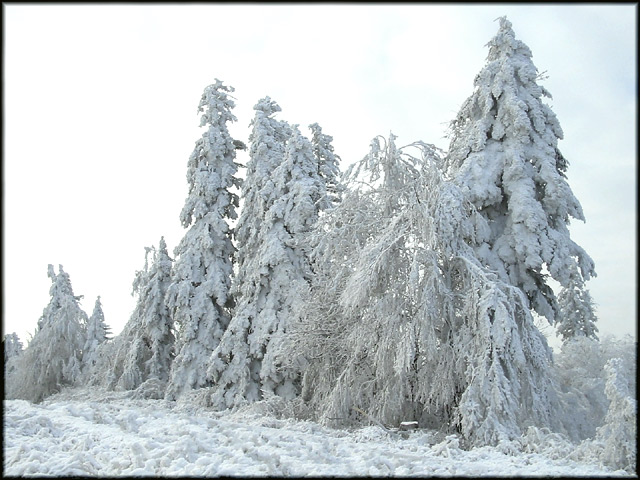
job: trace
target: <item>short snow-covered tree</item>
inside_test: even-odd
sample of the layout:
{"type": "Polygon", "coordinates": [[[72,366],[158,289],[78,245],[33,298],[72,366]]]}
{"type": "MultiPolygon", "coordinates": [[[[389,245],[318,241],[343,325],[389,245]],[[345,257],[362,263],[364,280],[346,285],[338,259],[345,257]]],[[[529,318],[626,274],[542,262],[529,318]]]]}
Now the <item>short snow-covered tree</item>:
{"type": "Polygon", "coordinates": [[[281,108],[267,96],[254,106],[256,113],[250,138],[250,160],[243,190],[244,206],[238,226],[238,272],[235,278],[237,305],[231,322],[212,358],[209,374],[216,385],[210,402],[217,408],[226,408],[276,395],[291,399],[299,392],[299,371],[294,367],[285,364],[284,352],[289,328],[301,290],[308,282],[310,269],[303,245],[299,241],[301,235],[310,230],[317,219],[321,204],[326,198],[326,184],[319,174],[318,161],[314,155],[312,143],[301,134],[296,126],[291,126],[272,117],[281,108]]]}
{"type": "Polygon", "coordinates": [[[4,375],[5,395],[7,398],[11,398],[11,391],[16,384],[16,379],[14,375],[16,371],[16,364],[23,351],[23,345],[15,331],[14,333],[9,334],[5,334],[2,342],[4,353],[4,375]]]}
{"type": "Polygon", "coordinates": [[[570,218],[584,220],[582,208],[569,187],[566,176],[568,163],[558,149],[558,140],[563,138],[563,133],[555,114],[542,98],[551,96],[547,90],[538,84],[540,76],[531,59],[531,50],[521,41],[516,39],[511,24],[505,17],[500,17],[499,31],[489,43],[489,52],[486,65],[475,78],[473,94],[465,101],[451,126],[451,142],[446,161],[449,175],[463,188],[466,197],[489,224],[487,235],[476,239],[476,254],[485,266],[497,272],[501,279],[521,289],[526,295],[533,309],[553,323],[561,318],[556,297],[547,280],[549,276],[566,288],[571,281],[570,272],[575,272],[581,277],[578,286],[595,274],[594,263],[584,250],[571,240],[568,228],[570,218]]]}
{"type": "Polygon", "coordinates": [[[109,338],[110,328],[105,322],[100,296],[98,296],[95,302],[94,309],[87,322],[86,335],[86,340],[83,349],[83,372],[89,373],[90,371],[94,370],[97,362],[97,358],[96,353],[99,346],[109,338]]]}
{"type": "Polygon", "coordinates": [[[318,173],[323,182],[325,194],[319,207],[322,211],[332,207],[340,201],[344,188],[340,180],[340,171],[339,167],[340,157],[334,152],[334,148],[332,144],[333,138],[329,135],[324,134],[321,127],[318,123],[314,123],[308,126],[312,133],[311,140],[314,154],[317,160],[318,169],[318,173]]]}
{"type": "Polygon", "coordinates": [[[3,341],[4,358],[5,366],[11,358],[19,356],[23,351],[23,345],[18,336],[15,332],[9,334],[5,334],[3,341]]]}
{"type": "Polygon", "coordinates": [[[595,324],[598,321],[595,313],[595,305],[589,292],[585,286],[581,276],[575,270],[570,276],[568,284],[562,288],[558,296],[559,310],[559,317],[557,323],[557,332],[565,342],[576,337],[587,337],[597,339],[597,333],[598,329],[595,324]]]}
{"type": "Polygon", "coordinates": [[[138,296],[135,309],[120,335],[115,340],[115,356],[113,364],[114,369],[110,378],[110,388],[132,390],[137,388],[150,378],[165,383],[169,380],[169,373],[173,356],[174,337],[172,329],[172,320],[165,302],[165,296],[171,280],[172,261],[168,254],[164,237],[162,237],[158,249],[146,248],[144,268],[136,273],[133,283],[133,294],[138,296]],[[149,263],[149,253],[153,255],[149,263]]]}
{"type": "Polygon", "coordinates": [[[188,230],[174,252],[176,258],[166,299],[169,311],[177,327],[176,352],[167,389],[167,398],[174,399],[186,391],[206,386],[210,383],[206,375],[209,360],[229,322],[233,300],[229,292],[233,267],[232,261],[235,249],[232,243],[232,231],[228,221],[235,219],[239,199],[234,190],[242,183],[235,175],[239,166],[235,161],[236,145],[228,130],[227,123],[237,120],[231,111],[235,105],[230,94],[234,89],[217,81],[205,88],[197,111],[202,112],[201,126],[208,126],[207,130],[197,142],[188,162],[187,177],[189,192],[180,216],[182,224],[188,230]]]}
{"type": "Polygon", "coordinates": [[[57,275],[52,265],[48,265],[48,275],[52,281],[50,291],[51,299],[38,322],[37,330],[21,357],[18,366],[20,380],[13,390],[15,397],[37,402],[67,386],[74,386],[80,378],[82,362],[82,349],[86,341],[86,332],[87,314],[82,310],[79,302],[82,297],[74,295],[69,276],[60,265],[57,275]]]}
{"type": "Polygon", "coordinates": [[[637,401],[630,391],[627,377],[624,372],[624,361],[619,358],[612,358],[605,364],[606,378],[605,393],[610,402],[604,423],[596,432],[596,443],[601,448],[599,456],[602,462],[616,468],[622,468],[632,472],[637,472],[637,401]]]}

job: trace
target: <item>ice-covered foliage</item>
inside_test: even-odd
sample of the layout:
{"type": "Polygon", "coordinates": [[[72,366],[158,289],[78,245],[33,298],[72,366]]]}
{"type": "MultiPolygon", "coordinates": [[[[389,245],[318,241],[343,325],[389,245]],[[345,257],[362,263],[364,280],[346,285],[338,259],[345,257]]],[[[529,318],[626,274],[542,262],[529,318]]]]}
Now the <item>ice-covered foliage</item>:
{"type": "Polygon", "coordinates": [[[172,282],[168,289],[166,301],[177,330],[175,349],[176,356],[173,362],[167,392],[167,398],[175,398],[186,390],[202,387],[208,384],[206,373],[210,355],[216,347],[229,322],[232,301],[230,290],[234,249],[229,221],[235,219],[238,197],[234,190],[240,186],[240,181],[237,177],[236,146],[228,130],[227,123],[237,120],[231,112],[235,105],[230,93],[235,90],[218,81],[205,88],[197,111],[202,112],[201,126],[208,126],[207,130],[197,142],[188,162],[187,177],[189,192],[180,216],[183,227],[188,229],[175,251],[175,261],[172,274],[172,282]]]}
{"type": "Polygon", "coordinates": [[[18,336],[15,332],[14,333],[6,334],[5,333],[3,341],[4,358],[5,366],[11,358],[19,356],[23,351],[23,345],[18,336]]]}
{"type": "Polygon", "coordinates": [[[300,133],[297,127],[275,119],[273,115],[281,108],[267,96],[254,106],[256,113],[250,138],[250,159],[242,192],[244,203],[237,230],[238,252],[238,270],[234,286],[237,302],[233,318],[212,358],[209,374],[216,385],[210,402],[217,408],[225,408],[275,395],[291,399],[299,392],[299,372],[295,366],[284,366],[283,347],[301,290],[307,283],[310,273],[304,247],[298,239],[314,225],[326,194],[325,183],[319,174],[318,161],[314,155],[311,142],[300,133]]]}
{"type": "Polygon", "coordinates": [[[551,372],[562,400],[560,419],[564,430],[575,443],[595,436],[597,429],[603,425],[610,403],[605,390],[607,375],[605,366],[611,359],[618,358],[621,362],[616,371],[618,376],[623,375],[632,398],[636,398],[636,341],[629,336],[619,339],[605,335],[600,341],[584,336],[579,336],[565,342],[560,351],[554,357],[554,366],[551,372]]]}
{"type": "MultiPolygon", "coordinates": [[[[105,350],[112,350],[114,354],[110,372],[108,386],[120,390],[133,390],[149,379],[155,379],[164,383],[168,382],[173,354],[174,339],[172,321],[165,300],[166,293],[171,280],[172,261],[168,254],[164,237],[161,237],[158,249],[145,247],[145,264],[143,269],[136,272],[133,284],[133,295],[137,295],[136,307],[120,335],[114,339],[113,345],[105,350]],[[149,263],[150,252],[153,255],[149,263]]],[[[107,353],[103,350],[101,354],[107,353]]]]}
{"type": "Polygon", "coordinates": [[[303,398],[313,405],[321,420],[356,421],[360,411],[391,425],[408,420],[459,431],[467,445],[495,444],[516,439],[527,425],[550,426],[553,396],[547,375],[552,353],[535,325],[522,291],[505,282],[478,261],[468,243],[485,234],[489,227],[457,185],[442,178],[437,149],[421,142],[412,145],[422,153],[419,159],[396,147],[393,135],[383,144],[375,138],[368,156],[345,173],[347,191],[341,204],[321,219],[311,236],[319,236],[312,256],[315,274],[294,332],[293,360],[308,363],[304,376],[303,398]]]}
{"type": "Polygon", "coordinates": [[[69,276],[60,265],[56,275],[53,265],[48,265],[48,275],[52,281],[50,291],[51,299],[38,322],[38,327],[33,337],[16,363],[16,373],[12,378],[16,381],[7,387],[6,398],[19,398],[37,402],[67,386],[75,385],[80,377],[82,362],[82,349],[86,340],[86,331],[87,315],[82,309],[79,302],[82,297],[74,295],[69,276]]]}
{"type": "Polygon", "coordinates": [[[570,277],[569,282],[566,287],[562,288],[558,296],[559,310],[560,308],[557,331],[565,342],[576,337],[587,337],[597,339],[597,333],[598,329],[595,324],[598,321],[595,313],[595,304],[581,277],[574,269],[574,273],[570,277]]]}
{"type": "Polygon", "coordinates": [[[391,135],[388,143],[374,138],[370,153],[346,172],[344,180],[348,188],[341,203],[322,217],[313,232],[307,236],[309,243],[317,245],[311,257],[315,274],[309,293],[301,304],[300,319],[294,326],[291,359],[309,363],[304,375],[303,399],[309,401],[322,419],[337,419],[340,424],[359,416],[354,406],[385,422],[397,422],[414,416],[412,386],[415,382],[415,334],[413,321],[415,301],[405,287],[414,266],[410,244],[417,242],[403,209],[416,198],[412,186],[420,174],[412,156],[401,156],[391,135]],[[402,181],[404,188],[394,189],[402,181]],[[397,178],[388,175],[393,170],[397,178]]]}
{"type": "Polygon", "coordinates": [[[98,296],[95,303],[93,312],[89,318],[87,323],[86,340],[83,349],[83,373],[89,374],[90,371],[94,370],[98,362],[97,355],[98,348],[103,342],[107,341],[110,329],[105,322],[100,296],[98,296]]]}
{"type": "Polygon", "coordinates": [[[497,34],[489,43],[489,52],[486,65],[475,78],[473,94],[465,101],[451,125],[451,140],[446,162],[448,173],[464,191],[465,196],[483,216],[489,227],[485,234],[476,238],[475,251],[483,265],[497,272],[502,280],[523,290],[536,312],[553,322],[561,319],[555,294],[547,282],[548,275],[565,287],[570,285],[572,271],[580,277],[579,287],[595,273],[593,262],[583,249],[570,239],[568,227],[571,218],[584,220],[582,208],[569,187],[566,176],[568,163],[558,149],[558,140],[564,136],[559,123],[550,107],[543,101],[543,97],[551,97],[548,91],[537,83],[541,77],[531,59],[531,51],[522,41],[517,40],[508,20],[502,16],[497,34]]]}
{"type": "Polygon", "coordinates": [[[608,361],[604,368],[607,375],[605,390],[606,395],[610,402],[604,423],[597,431],[595,441],[602,448],[599,457],[606,465],[616,468],[623,468],[632,472],[636,470],[637,452],[637,401],[631,394],[623,360],[619,358],[613,358],[608,361]]]}
{"type": "Polygon", "coordinates": [[[5,392],[6,392],[15,386],[16,379],[13,377],[17,369],[16,365],[23,352],[23,345],[15,331],[14,333],[6,334],[5,333],[2,344],[4,352],[4,380],[5,392]]]}
{"type": "Polygon", "coordinates": [[[317,161],[318,169],[318,174],[322,178],[326,195],[319,206],[321,210],[325,210],[340,202],[344,188],[340,180],[340,171],[339,167],[340,157],[334,153],[334,148],[332,144],[333,138],[329,135],[324,134],[319,124],[315,123],[308,126],[312,133],[311,140],[313,151],[317,161]]]}

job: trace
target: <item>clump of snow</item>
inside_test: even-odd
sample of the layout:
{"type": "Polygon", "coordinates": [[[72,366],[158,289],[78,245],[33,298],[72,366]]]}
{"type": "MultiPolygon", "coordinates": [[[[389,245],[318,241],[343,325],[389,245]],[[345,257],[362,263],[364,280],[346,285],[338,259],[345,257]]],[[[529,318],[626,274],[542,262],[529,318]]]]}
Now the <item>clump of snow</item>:
{"type": "Polygon", "coordinates": [[[476,448],[466,451],[461,448],[456,435],[444,437],[433,431],[417,430],[400,434],[370,426],[349,430],[330,429],[311,422],[279,418],[263,414],[264,406],[253,412],[248,408],[218,413],[199,406],[188,409],[185,400],[181,405],[162,399],[136,399],[134,392],[109,392],[95,388],[67,390],[52,396],[38,405],[22,400],[4,400],[4,474],[11,476],[225,476],[433,476],[629,476],[624,470],[612,470],[597,464],[580,463],[547,450],[540,451],[524,448],[518,454],[507,455],[491,447],[476,448]]]}

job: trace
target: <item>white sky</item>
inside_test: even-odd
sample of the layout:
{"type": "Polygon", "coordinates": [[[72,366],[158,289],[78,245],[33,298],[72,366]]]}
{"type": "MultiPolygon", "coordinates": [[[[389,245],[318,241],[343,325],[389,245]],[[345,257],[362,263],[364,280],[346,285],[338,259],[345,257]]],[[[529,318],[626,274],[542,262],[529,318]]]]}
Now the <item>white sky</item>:
{"type": "Polygon", "coordinates": [[[25,345],[50,297],[47,264],[62,265],[89,316],[97,296],[101,295],[106,322],[119,334],[135,306],[130,290],[135,271],[144,267],[144,246],[156,245],[164,234],[171,254],[184,233],[178,218],[187,193],[186,163],[200,134],[197,106],[203,89],[218,78],[235,89],[237,123],[231,125],[231,135],[246,142],[255,103],[267,94],[283,108],[277,117],[305,127],[316,121],[334,140],[334,148],[346,165],[363,157],[373,136],[394,132],[399,146],[420,139],[446,149],[445,127],[472,91],[474,78],[486,61],[487,43],[497,31],[496,17],[507,15],[518,37],[531,48],[535,65],[550,76],[543,84],[553,95],[552,105],[566,136],[558,146],[570,163],[568,182],[582,205],[588,222],[571,224],[572,238],[594,258],[598,276],[587,284],[598,306],[600,334],[636,334],[636,250],[637,6],[632,4],[477,4],[279,4],[133,4],[3,4],[4,59],[3,78],[3,260],[2,317],[4,333],[17,332],[25,345]]]}

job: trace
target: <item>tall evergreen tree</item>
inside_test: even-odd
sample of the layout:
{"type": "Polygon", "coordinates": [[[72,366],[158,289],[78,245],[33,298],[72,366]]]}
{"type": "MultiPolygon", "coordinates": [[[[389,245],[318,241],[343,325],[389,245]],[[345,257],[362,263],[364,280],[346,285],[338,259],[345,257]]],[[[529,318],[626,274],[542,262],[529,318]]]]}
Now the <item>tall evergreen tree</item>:
{"type": "Polygon", "coordinates": [[[98,348],[103,342],[107,341],[110,329],[105,322],[100,296],[98,296],[95,302],[94,309],[87,322],[86,337],[85,343],[83,349],[83,372],[88,373],[94,369],[97,361],[96,354],[98,348]]]}
{"type": "Polygon", "coordinates": [[[570,237],[568,228],[570,217],[584,221],[582,208],[569,187],[566,177],[568,163],[558,149],[558,140],[563,138],[563,132],[553,111],[542,99],[552,95],[536,82],[541,78],[531,59],[531,50],[521,41],[516,39],[509,20],[502,16],[497,35],[490,41],[487,63],[476,77],[474,92],[464,103],[452,124],[450,149],[446,160],[449,173],[464,191],[466,197],[482,215],[490,227],[486,236],[476,239],[476,253],[484,265],[498,272],[501,279],[521,289],[527,296],[532,308],[551,322],[560,319],[556,296],[547,282],[549,275],[566,288],[571,281],[570,272],[577,271],[581,284],[595,274],[593,261],[570,237]]]}
{"type": "Polygon", "coordinates": [[[238,303],[232,320],[213,356],[209,373],[216,385],[211,401],[218,408],[225,408],[275,395],[287,398],[293,398],[299,392],[299,373],[296,368],[286,367],[283,355],[288,329],[303,287],[309,279],[310,269],[303,246],[299,241],[301,235],[310,230],[317,218],[321,202],[325,196],[325,183],[319,174],[318,161],[314,156],[311,142],[302,135],[296,126],[292,127],[271,117],[281,108],[267,96],[258,102],[250,140],[250,160],[243,190],[244,205],[238,228],[238,273],[234,282],[238,303]]]}
{"type": "Polygon", "coordinates": [[[138,297],[135,309],[120,335],[115,340],[112,348],[115,352],[108,386],[115,389],[134,390],[149,379],[154,379],[164,384],[168,381],[171,364],[173,357],[174,337],[172,329],[173,325],[165,299],[168,287],[171,282],[171,273],[172,261],[168,254],[166,244],[162,236],[158,249],[145,247],[145,267],[135,273],[132,294],[138,297]],[[150,263],[148,255],[152,254],[150,263]]]}
{"type": "Polygon", "coordinates": [[[79,379],[82,363],[82,349],[86,340],[86,332],[87,314],[81,309],[79,301],[83,297],[74,295],[69,276],[60,265],[58,274],[55,273],[53,266],[48,265],[48,275],[52,281],[50,291],[51,299],[38,322],[38,328],[20,359],[18,384],[13,390],[15,397],[37,402],[67,386],[74,386],[79,379]]]}
{"type": "Polygon", "coordinates": [[[230,315],[229,311],[233,304],[230,289],[234,248],[229,220],[235,219],[239,196],[232,190],[240,186],[240,180],[235,177],[238,168],[234,141],[228,132],[227,123],[237,119],[231,112],[235,105],[230,94],[234,89],[217,80],[213,85],[206,87],[199,104],[198,111],[202,112],[201,126],[208,126],[207,130],[197,142],[188,162],[187,177],[189,192],[180,216],[183,227],[189,228],[174,253],[176,257],[172,275],[172,282],[168,289],[166,298],[169,312],[178,328],[175,348],[176,357],[173,363],[167,393],[167,398],[177,398],[182,392],[207,385],[206,371],[210,355],[216,347],[229,322],[230,315]]]}

